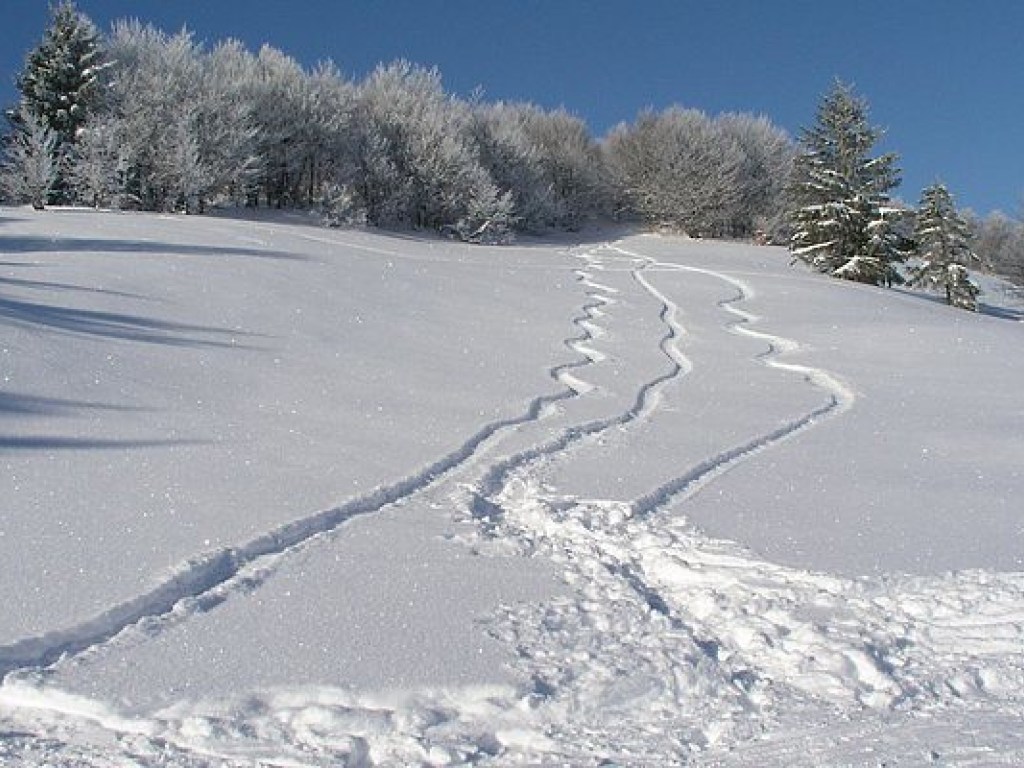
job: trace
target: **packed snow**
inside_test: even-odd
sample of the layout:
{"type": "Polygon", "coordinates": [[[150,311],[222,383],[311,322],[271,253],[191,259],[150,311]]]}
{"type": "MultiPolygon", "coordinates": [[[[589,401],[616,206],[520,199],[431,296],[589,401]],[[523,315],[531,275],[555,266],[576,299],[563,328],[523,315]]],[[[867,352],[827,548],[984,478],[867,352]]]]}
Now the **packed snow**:
{"type": "Polygon", "coordinates": [[[929,296],[844,283],[792,266],[784,249],[602,231],[495,248],[429,238],[319,228],[298,217],[194,217],[0,209],[0,500],[0,570],[7,607],[0,618],[0,764],[16,766],[659,765],[1018,765],[1024,763],[1024,425],[1024,304],[998,281],[985,280],[981,314],[951,310],[929,296]]]}

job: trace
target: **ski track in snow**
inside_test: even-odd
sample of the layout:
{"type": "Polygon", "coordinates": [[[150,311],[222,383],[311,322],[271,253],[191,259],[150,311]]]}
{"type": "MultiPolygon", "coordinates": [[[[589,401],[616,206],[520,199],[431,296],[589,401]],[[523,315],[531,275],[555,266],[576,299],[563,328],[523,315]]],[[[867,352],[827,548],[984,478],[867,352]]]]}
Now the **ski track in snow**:
{"type": "MultiPolygon", "coordinates": [[[[496,464],[481,484],[474,505],[498,550],[516,542],[524,550],[549,556],[563,567],[578,597],[551,605],[512,608],[492,625],[493,635],[517,647],[546,717],[545,734],[560,744],[577,744],[576,759],[640,765],[691,762],[704,750],[757,737],[786,712],[809,710],[815,718],[848,718],[865,711],[903,714],[964,703],[1022,711],[1024,584],[1021,574],[967,573],[932,579],[851,580],[796,570],[761,561],[738,545],[705,537],[670,511],[732,467],[854,407],[854,392],[827,371],[778,359],[800,348],[797,342],[749,327],[759,319],[735,305],[753,297],[753,289],[738,279],[718,272],[651,260],[615,245],[605,249],[638,261],[633,278],[662,305],[661,318],[668,330],[660,347],[673,366],[671,373],[644,386],[635,407],[618,417],[565,430],[559,438],[496,464]],[[646,277],[658,271],[692,272],[716,278],[737,291],[719,305],[735,317],[729,331],[766,342],[768,350],[756,358],[768,366],[797,376],[826,394],[827,402],[805,415],[707,459],[653,491],[631,501],[580,499],[549,494],[537,469],[542,462],[565,461],[580,440],[654,416],[660,388],[693,368],[676,344],[685,333],[676,320],[678,307],[646,277]]],[[[844,757],[840,744],[806,764],[831,763],[844,757]]]]}
{"type": "MultiPolygon", "coordinates": [[[[826,392],[830,398],[822,406],[787,424],[713,456],[695,466],[689,471],[634,501],[633,506],[636,513],[646,514],[692,495],[736,464],[781,442],[821,422],[824,418],[837,416],[853,407],[856,398],[854,392],[828,372],[821,369],[780,361],[777,356],[797,352],[801,347],[796,341],[751,328],[760,318],[735,305],[754,297],[754,290],[743,281],[720,272],[664,262],[651,262],[647,271],[657,270],[701,274],[715,278],[736,289],[736,295],[718,304],[738,319],[728,327],[734,333],[766,342],[769,349],[759,357],[768,367],[799,374],[808,382],[826,392]]],[[[648,291],[666,306],[672,308],[670,315],[674,317],[677,307],[638,272],[637,277],[648,291]]],[[[632,252],[616,247],[612,248],[625,255],[642,258],[632,252]]]]}
{"type": "Polygon", "coordinates": [[[234,591],[250,591],[267,577],[281,557],[335,530],[356,517],[368,515],[404,501],[433,486],[485,450],[489,442],[496,442],[502,434],[544,418],[557,402],[590,392],[590,385],[572,375],[572,371],[603,358],[601,353],[586,346],[594,337],[586,325],[600,307],[614,300],[593,294],[572,323],[582,331],[579,336],[567,339],[565,344],[581,358],[552,368],[548,374],[565,388],[533,399],[521,415],[494,421],[482,427],[455,450],[405,478],[334,507],[285,524],[240,546],[224,548],[184,562],[166,579],[147,592],[113,607],[77,625],[0,646],[0,678],[18,670],[44,668],[66,656],[72,656],[105,642],[130,627],[144,621],[150,634],[158,630],[158,619],[166,616],[168,623],[199,610],[208,610],[234,591]]]}
{"type": "Polygon", "coordinates": [[[763,562],[739,545],[702,535],[683,518],[686,500],[738,464],[851,409],[854,393],[828,371],[783,361],[799,344],[753,327],[760,320],[739,306],[755,294],[748,284],[728,274],[655,260],[610,243],[577,254],[586,264],[575,273],[588,295],[565,346],[580,358],[549,371],[564,390],[534,398],[522,415],[487,424],[455,451],[409,477],[348,503],[279,528],[239,548],[226,549],[187,564],[155,590],[74,628],[0,647],[0,672],[13,672],[0,687],[0,758],[41,766],[59,759],[99,768],[117,765],[434,765],[443,764],[766,765],[852,765],[985,764],[995,747],[1009,764],[1024,762],[1024,741],[1006,734],[1024,715],[1024,574],[960,573],[937,577],[894,577],[857,581],[763,562]],[[488,632],[515,649],[529,689],[496,686],[365,695],[319,687],[256,692],[223,702],[185,702],[145,717],[124,717],[93,701],[47,689],[31,670],[102,643],[133,624],[168,621],[258,584],[280,559],[346,523],[438,486],[444,478],[451,502],[465,510],[466,542],[483,553],[509,550],[551,558],[563,569],[572,594],[548,604],[504,607],[488,620],[488,632]],[[544,471],[574,459],[578,448],[656,418],[667,386],[684,386],[694,364],[679,347],[688,332],[678,320],[679,307],[651,276],[667,272],[700,274],[720,281],[735,293],[719,301],[731,333],[765,342],[767,350],[753,359],[824,393],[821,407],[709,457],[634,500],[588,499],[559,496],[544,486],[544,471]],[[582,374],[608,358],[600,348],[606,311],[622,299],[620,291],[595,279],[610,259],[625,267],[640,290],[658,303],[666,371],[640,385],[634,400],[623,412],[573,423],[572,411],[598,393],[582,374]],[[949,743],[948,728],[980,710],[991,725],[957,746],[949,743]],[[526,447],[484,462],[499,440],[515,435],[526,447]],[[550,437],[545,423],[555,416],[569,423],[550,437]],[[824,724],[821,738],[808,737],[808,723],[824,724]],[[937,739],[944,753],[929,750],[937,739]]]}

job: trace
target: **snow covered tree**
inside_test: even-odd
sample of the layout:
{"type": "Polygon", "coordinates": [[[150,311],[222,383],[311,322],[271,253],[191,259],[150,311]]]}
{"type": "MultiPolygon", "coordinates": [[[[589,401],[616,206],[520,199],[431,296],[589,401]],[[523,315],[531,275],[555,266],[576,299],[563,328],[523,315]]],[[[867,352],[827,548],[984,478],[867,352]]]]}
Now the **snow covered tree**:
{"type": "Polygon", "coordinates": [[[997,273],[1006,277],[1024,287],[1024,223],[997,210],[983,218],[967,215],[968,223],[972,232],[971,249],[997,273]]]}
{"type": "Polygon", "coordinates": [[[944,291],[947,303],[965,309],[976,310],[979,290],[976,284],[970,280],[967,265],[980,262],[979,257],[972,251],[970,243],[972,235],[967,222],[958,214],[952,196],[943,184],[936,183],[924,189],[916,215],[914,238],[919,263],[912,269],[911,280],[913,284],[944,291]]]}
{"type": "Polygon", "coordinates": [[[741,113],[720,115],[716,120],[716,128],[726,139],[739,147],[742,157],[737,176],[739,198],[731,213],[727,226],[727,234],[740,237],[760,236],[772,241],[781,240],[785,231],[786,205],[786,186],[793,160],[793,143],[788,134],[764,117],[741,113]]]}
{"type": "Polygon", "coordinates": [[[0,167],[0,189],[6,199],[19,203],[28,202],[38,210],[44,208],[57,181],[57,134],[33,114],[23,107],[18,115],[15,132],[6,141],[3,161],[0,167]]]}
{"type": "Polygon", "coordinates": [[[21,108],[18,114],[26,113],[53,134],[54,167],[58,173],[51,188],[63,202],[69,195],[62,177],[62,157],[70,152],[80,131],[92,113],[100,97],[100,73],[106,65],[98,31],[92,22],[70,2],[66,0],[51,8],[51,21],[40,44],[28,55],[24,69],[16,81],[21,95],[21,108]]]}
{"type": "Polygon", "coordinates": [[[473,135],[472,112],[468,105],[444,92],[439,72],[400,61],[376,69],[359,88],[358,137],[358,181],[353,187],[361,192],[369,221],[374,224],[432,228],[451,227],[471,240],[496,233],[513,220],[509,191],[498,189],[483,163],[473,135]]]}
{"type": "Polygon", "coordinates": [[[698,236],[751,236],[756,229],[780,218],[786,176],[792,157],[790,139],[766,120],[736,113],[713,118],[698,110],[673,107],[659,113],[645,111],[632,125],[619,125],[604,143],[605,157],[620,199],[619,210],[635,215],[650,225],[671,227],[698,236]]]}
{"type": "Polygon", "coordinates": [[[888,193],[900,182],[896,156],[893,152],[874,157],[870,154],[882,132],[869,124],[866,102],[855,95],[849,86],[838,81],[818,106],[816,126],[803,131],[799,140],[800,149],[794,162],[790,194],[796,208],[791,212],[792,233],[790,247],[794,256],[821,272],[847,279],[874,284],[890,284],[898,277],[894,265],[902,259],[895,225],[901,211],[889,203],[888,193]]]}
{"type": "Polygon", "coordinates": [[[85,204],[98,208],[103,207],[123,208],[127,204],[123,194],[126,184],[125,180],[128,172],[128,159],[118,133],[118,121],[106,118],[94,117],[80,130],[73,152],[69,155],[66,176],[67,182],[75,191],[76,197],[85,204]]]}
{"type": "Polygon", "coordinates": [[[527,107],[522,114],[522,130],[533,149],[540,174],[539,182],[550,194],[547,226],[577,230],[588,220],[604,212],[608,206],[608,186],[599,149],[584,121],[563,109],[545,111],[535,107],[527,107]]]}

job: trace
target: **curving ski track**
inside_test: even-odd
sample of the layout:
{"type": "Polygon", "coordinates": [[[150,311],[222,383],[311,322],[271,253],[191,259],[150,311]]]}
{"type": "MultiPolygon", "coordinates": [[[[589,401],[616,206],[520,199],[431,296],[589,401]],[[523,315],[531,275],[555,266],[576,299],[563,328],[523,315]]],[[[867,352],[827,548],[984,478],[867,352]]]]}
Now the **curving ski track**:
{"type": "MultiPolygon", "coordinates": [[[[0,646],[0,679],[17,670],[45,668],[66,656],[73,656],[109,640],[124,630],[145,620],[168,616],[184,601],[197,600],[202,608],[220,602],[236,578],[240,579],[237,589],[251,590],[261,579],[241,578],[241,574],[264,561],[273,561],[336,529],[355,518],[372,514],[409,498],[431,487],[463,466],[503,433],[543,419],[554,404],[590,392],[590,386],[570,373],[601,359],[601,353],[586,346],[594,337],[586,325],[600,308],[614,300],[591,292],[579,315],[571,320],[581,333],[564,341],[566,346],[581,358],[559,365],[549,370],[549,375],[563,386],[563,390],[534,398],[521,415],[489,422],[457,448],[414,474],[342,504],[285,524],[239,546],[224,548],[185,562],[168,578],[146,592],[116,605],[77,625],[0,646]]],[[[262,570],[265,579],[270,568],[262,570]]]]}
{"type": "MultiPolygon", "coordinates": [[[[711,539],[692,529],[683,516],[656,513],[682,501],[740,463],[851,409],[856,395],[828,371],[779,359],[800,348],[795,341],[748,327],[759,319],[735,305],[754,296],[750,286],[720,272],[652,260],[613,245],[608,249],[638,261],[633,279],[663,305],[659,316],[668,329],[660,349],[673,363],[671,374],[642,386],[637,406],[617,417],[564,431],[560,438],[502,461],[485,477],[477,507],[487,513],[493,540],[518,540],[525,550],[548,556],[563,568],[576,597],[549,605],[508,608],[491,626],[492,635],[519,649],[522,665],[534,681],[532,700],[544,717],[546,737],[577,747],[572,759],[593,764],[690,764],[699,753],[722,756],[716,745],[753,744],[791,717],[838,718],[841,723],[864,712],[883,713],[872,727],[885,729],[885,713],[958,707],[967,700],[986,707],[994,700],[1021,712],[1020,616],[1024,615],[1024,582],[1019,575],[965,574],[929,579],[858,581],[802,571],[761,561],[735,543],[711,539]],[[767,342],[768,350],[751,359],[799,377],[826,395],[824,404],[785,424],[707,458],[652,491],[630,501],[561,497],[545,488],[540,460],[566,460],[579,439],[653,415],[658,388],[690,365],[674,342],[686,332],[676,322],[678,306],[647,277],[657,271],[693,272],[716,278],[737,291],[718,305],[735,317],[728,331],[767,342]]],[[[834,763],[844,757],[842,739],[814,753],[808,764],[834,763]]],[[[783,737],[776,744],[781,751],[792,748],[783,737]]]]}
{"type": "MultiPolygon", "coordinates": [[[[530,447],[494,464],[475,486],[471,506],[474,517],[488,526],[492,526],[501,514],[501,508],[491,500],[506,484],[510,475],[540,461],[563,453],[586,438],[596,437],[648,417],[659,407],[661,390],[669,383],[692,370],[692,364],[678,347],[678,341],[686,332],[677,319],[678,307],[659,292],[642,275],[652,261],[607,245],[584,254],[580,257],[592,262],[599,257],[602,250],[613,250],[640,261],[641,265],[631,271],[632,277],[660,304],[659,319],[667,327],[658,347],[671,364],[664,373],[641,385],[631,406],[623,412],[608,417],[566,427],[551,440],[530,447]]],[[[588,271],[579,272],[586,284],[598,290],[610,292],[615,290],[592,280],[588,271]]],[[[577,344],[573,348],[590,354],[591,361],[600,362],[605,357],[577,344]]],[[[579,342],[593,340],[593,333],[585,328],[585,338],[579,342]]],[[[606,304],[610,300],[605,297],[600,301],[606,304]]]]}
{"type": "MultiPolygon", "coordinates": [[[[578,359],[549,369],[562,390],[534,398],[520,415],[485,425],[458,448],[415,474],[337,507],[281,527],[240,547],[222,550],[186,564],[159,587],[76,627],[0,647],[0,673],[46,666],[63,654],[80,652],[149,617],[163,621],[188,600],[213,602],[252,584],[248,571],[277,562],[357,516],[371,514],[472,470],[466,509],[479,524],[473,544],[483,550],[512,545],[550,558],[563,568],[572,594],[549,604],[501,608],[487,625],[491,635],[515,648],[531,688],[463,688],[409,693],[389,699],[324,689],[258,692],[241,701],[190,705],[131,722],[71,697],[55,698],[12,676],[0,688],[0,704],[56,712],[57,720],[89,716],[101,724],[103,746],[117,732],[126,756],[157,742],[168,765],[204,764],[206,760],[235,765],[293,760],[302,764],[532,764],[657,765],[864,764],[864,747],[881,737],[894,766],[939,760],[926,751],[933,729],[941,744],[952,744],[940,730],[973,709],[989,712],[989,732],[971,735],[981,744],[1002,744],[1010,762],[1023,754],[1020,740],[1007,735],[1024,714],[1024,667],[1020,653],[1024,612],[1024,576],[975,572],[928,578],[844,579],[763,562],[735,543],[712,539],[693,529],[682,515],[664,514],[739,464],[850,410],[856,399],[854,392],[828,371],[784,360],[801,345],[754,327],[760,319],[740,306],[755,295],[752,287],[730,274],[656,260],[611,243],[578,254],[587,264],[575,273],[587,297],[572,323],[579,332],[563,342],[578,359]],[[543,486],[544,463],[569,462],[585,443],[658,417],[666,387],[684,384],[694,365],[684,352],[680,307],[652,276],[668,272],[702,274],[733,290],[717,305],[732,318],[722,326],[731,333],[764,342],[767,350],[749,357],[823,393],[823,404],[773,429],[717,452],[637,498],[626,500],[560,498],[543,486]],[[594,279],[606,257],[627,259],[631,282],[656,303],[664,371],[637,385],[635,397],[622,411],[573,424],[583,403],[600,403],[600,388],[585,380],[585,370],[609,360],[600,347],[606,310],[629,301],[628,293],[594,279]],[[481,457],[514,433],[524,446],[484,462],[481,457]],[[569,423],[547,439],[541,422],[558,417],[569,423]],[[902,734],[914,734],[920,743],[899,744],[902,734]],[[825,732],[808,735],[808,722],[825,732]]],[[[954,764],[985,764],[984,747],[966,743],[946,756],[954,764]]],[[[24,734],[15,726],[6,739],[13,755],[21,740],[35,745],[31,718],[24,734]]],[[[82,764],[115,765],[102,755],[83,750],[82,764]]]]}
{"type": "MultiPolygon", "coordinates": [[[[692,371],[692,363],[680,349],[677,342],[687,333],[678,320],[679,307],[645,276],[651,272],[664,271],[688,272],[712,277],[736,289],[736,295],[722,300],[718,305],[738,318],[728,326],[730,332],[767,342],[768,350],[757,357],[767,366],[800,375],[810,384],[824,391],[829,398],[823,405],[777,428],[714,455],[631,502],[635,514],[648,514],[692,495],[739,463],[853,407],[856,395],[832,374],[822,369],[780,361],[778,356],[796,351],[801,345],[790,339],[750,328],[760,318],[734,305],[754,297],[754,291],[744,282],[721,272],[658,261],[612,244],[607,244],[582,256],[593,261],[604,251],[616,253],[639,263],[630,273],[634,280],[660,304],[659,319],[667,329],[658,346],[671,365],[665,373],[642,385],[632,406],[620,414],[567,428],[551,441],[529,448],[494,465],[477,486],[473,507],[476,517],[490,524],[501,511],[490,499],[499,493],[512,474],[525,471],[529,465],[565,452],[584,438],[595,437],[647,418],[658,408],[662,387],[692,371]]],[[[585,284],[606,291],[608,287],[592,281],[584,271],[585,284]]]]}

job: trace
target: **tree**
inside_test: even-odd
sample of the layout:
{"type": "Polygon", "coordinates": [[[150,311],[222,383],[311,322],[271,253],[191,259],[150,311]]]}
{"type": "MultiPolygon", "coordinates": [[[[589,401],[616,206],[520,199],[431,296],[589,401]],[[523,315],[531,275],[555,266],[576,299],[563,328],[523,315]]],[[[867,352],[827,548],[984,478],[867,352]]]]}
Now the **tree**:
{"type": "Polygon", "coordinates": [[[902,259],[895,227],[901,211],[889,203],[888,193],[900,182],[896,154],[889,153],[874,157],[870,154],[882,131],[869,125],[867,103],[855,95],[850,87],[837,81],[818,107],[816,126],[802,131],[791,183],[791,197],[796,207],[792,214],[793,232],[790,245],[793,255],[821,272],[847,279],[874,284],[890,284],[898,277],[894,265],[902,259]]]}
{"type": "Polygon", "coordinates": [[[124,195],[128,170],[128,158],[119,135],[117,120],[101,117],[94,117],[80,130],[73,152],[69,155],[66,176],[67,181],[74,190],[77,198],[86,204],[98,208],[108,206],[118,208],[125,207],[126,201],[124,195]]]}
{"type": "Polygon", "coordinates": [[[105,136],[92,135],[89,125],[90,145],[76,160],[101,160],[108,139],[117,147],[116,162],[104,166],[117,171],[114,181],[122,187],[115,197],[147,210],[180,210],[188,213],[204,211],[209,203],[221,201],[239,202],[245,199],[257,175],[256,138],[252,102],[243,86],[256,70],[253,60],[240,44],[228,41],[206,54],[186,29],[172,36],[136,21],[115,23],[110,41],[110,51],[118,64],[101,122],[105,136]]]}
{"type": "Polygon", "coordinates": [[[25,113],[53,133],[53,164],[57,175],[51,187],[61,201],[66,201],[68,194],[62,174],[61,158],[69,154],[80,131],[90,117],[100,97],[99,75],[106,65],[98,31],[92,22],[68,0],[51,7],[51,21],[40,44],[28,55],[24,69],[17,79],[17,86],[22,95],[20,108],[15,124],[25,113]]]}
{"type": "Polygon", "coordinates": [[[484,165],[474,137],[474,123],[470,106],[444,92],[439,72],[400,61],[378,68],[363,82],[359,90],[359,108],[356,121],[358,172],[353,188],[360,192],[369,222],[379,225],[413,226],[419,228],[450,228],[468,239],[502,239],[514,219],[512,195],[506,190],[499,190],[484,165]]]}
{"type": "Polygon", "coordinates": [[[700,236],[751,236],[756,228],[778,217],[786,174],[791,158],[789,138],[763,118],[731,114],[712,119],[699,110],[674,107],[659,113],[646,111],[631,125],[619,125],[604,144],[606,160],[618,194],[622,197],[618,210],[638,216],[649,225],[670,227],[700,236]]]}
{"type": "Polygon", "coordinates": [[[968,223],[972,232],[971,249],[997,273],[1006,277],[1024,287],[1024,223],[997,211],[982,218],[968,216],[968,223]]]}
{"type": "Polygon", "coordinates": [[[550,226],[559,215],[560,208],[542,162],[541,150],[526,133],[525,124],[538,109],[534,105],[501,103],[493,104],[476,103],[473,107],[471,130],[480,160],[497,187],[508,192],[517,227],[525,231],[539,232],[550,226]]]}
{"type": "Polygon", "coordinates": [[[544,111],[535,107],[527,107],[522,114],[522,129],[528,142],[533,148],[540,175],[538,181],[549,194],[549,217],[544,226],[577,230],[588,220],[607,210],[608,190],[599,148],[582,120],[563,109],[544,111]]]}
{"type": "Polygon", "coordinates": [[[18,202],[29,202],[38,210],[43,209],[57,181],[57,164],[56,157],[57,135],[33,114],[23,108],[18,115],[15,132],[6,142],[3,162],[0,166],[0,184],[5,198],[18,202]]]}
{"type": "Polygon", "coordinates": [[[915,285],[944,290],[947,304],[976,311],[979,288],[970,280],[967,265],[973,262],[981,262],[970,246],[972,234],[966,221],[958,214],[952,196],[944,185],[938,182],[924,189],[916,215],[914,234],[916,253],[920,261],[912,270],[911,282],[915,285]]]}
{"type": "Polygon", "coordinates": [[[743,237],[758,235],[771,241],[782,240],[785,229],[786,207],[786,186],[793,159],[793,142],[787,133],[773,124],[765,117],[746,114],[725,114],[716,119],[717,128],[725,136],[731,139],[740,149],[742,157],[737,179],[740,197],[728,224],[729,235],[743,237]]]}

